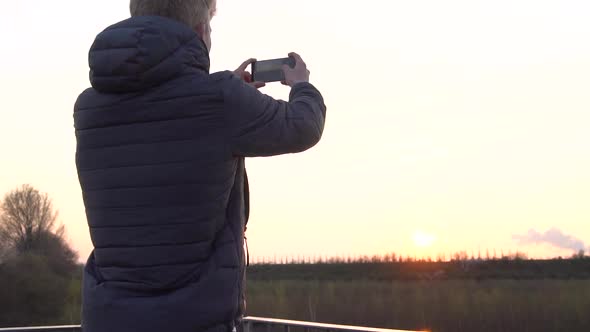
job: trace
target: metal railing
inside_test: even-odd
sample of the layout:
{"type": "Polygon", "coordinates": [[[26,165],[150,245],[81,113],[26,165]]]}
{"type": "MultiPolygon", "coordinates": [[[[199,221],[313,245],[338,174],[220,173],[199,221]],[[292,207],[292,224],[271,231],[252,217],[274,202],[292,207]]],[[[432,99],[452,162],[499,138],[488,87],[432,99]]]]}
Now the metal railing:
{"type": "MultiPolygon", "coordinates": [[[[309,322],[287,320],[252,317],[247,317],[243,320],[244,326],[243,325],[244,332],[294,332],[298,331],[307,332],[413,332],[411,331],[406,331],[387,329],[363,327],[342,325],[325,324],[309,322]]],[[[21,328],[0,328],[0,332],[81,332],[81,326],[76,326],[35,327],[21,328]]]]}
{"type": "Polygon", "coordinates": [[[78,326],[63,326],[41,327],[37,327],[17,328],[0,328],[0,332],[81,332],[81,328],[78,324],[78,326]]]}
{"type": "Polygon", "coordinates": [[[310,322],[274,319],[254,317],[248,317],[244,319],[244,332],[293,332],[297,331],[310,332],[419,332],[417,331],[405,331],[388,329],[341,325],[327,324],[310,322]]]}

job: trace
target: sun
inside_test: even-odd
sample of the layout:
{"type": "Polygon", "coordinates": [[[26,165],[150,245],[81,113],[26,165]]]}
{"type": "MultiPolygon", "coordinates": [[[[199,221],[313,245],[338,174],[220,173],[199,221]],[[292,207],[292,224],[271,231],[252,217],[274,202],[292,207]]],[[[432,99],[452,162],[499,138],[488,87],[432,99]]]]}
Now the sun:
{"type": "Polygon", "coordinates": [[[413,240],[416,246],[421,247],[429,247],[435,242],[436,238],[434,235],[426,233],[421,231],[416,231],[413,236],[413,240]]]}

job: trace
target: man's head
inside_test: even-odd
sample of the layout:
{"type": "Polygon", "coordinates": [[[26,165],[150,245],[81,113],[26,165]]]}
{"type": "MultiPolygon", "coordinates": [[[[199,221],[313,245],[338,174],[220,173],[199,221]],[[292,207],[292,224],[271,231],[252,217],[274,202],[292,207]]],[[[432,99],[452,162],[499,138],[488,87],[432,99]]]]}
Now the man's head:
{"type": "Polygon", "coordinates": [[[186,24],[196,31],[196,32],[202,39],[210,51],[211,47],[211,29],[210,22],[216,11],[216,0],[130,0],[130,6],[131,16],[163,16],[186,24]]]}

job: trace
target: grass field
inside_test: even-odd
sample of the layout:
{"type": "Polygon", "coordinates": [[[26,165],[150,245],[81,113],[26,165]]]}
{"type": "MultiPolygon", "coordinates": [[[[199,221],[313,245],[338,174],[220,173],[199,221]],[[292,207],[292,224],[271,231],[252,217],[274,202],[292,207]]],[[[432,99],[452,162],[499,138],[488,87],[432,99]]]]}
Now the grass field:
{"type": "Polygon", "coordinates": [[[248,301],[248,315],[341,324],[441,332],[550,332],[590,331],[590,280],[481,280],[390,281],[348,280],[331,281],[295,280],[249,280],[247,289],[248,301]]]}

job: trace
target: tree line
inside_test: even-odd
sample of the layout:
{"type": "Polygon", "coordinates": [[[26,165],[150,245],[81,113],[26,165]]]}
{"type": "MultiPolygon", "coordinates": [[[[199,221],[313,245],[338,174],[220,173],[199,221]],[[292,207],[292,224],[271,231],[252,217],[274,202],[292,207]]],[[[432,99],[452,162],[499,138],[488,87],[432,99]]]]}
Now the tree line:
{"type": "MultiPolygon", "coordinates": [[[[481,252],[468,254],[468,251],[462,251],[449,255],[442,254],[435,257],[419,257],[407,255],[402,255],[394,253],[389,253],[382,255],[361,255],[335,256],[319,255],[303,256],[299,255],[295,256],[272,256],[252,257],[250,260],[251,265],[291,265],[314,264],[363,264],[386,263],[411,263],[418,262],[422,263],[461,262],[505,261],[513,261],[532,260],[526,253],[519,251],[506,253],[486,250],[483,255],[481,252]]],[[[554,260],[573,259],[590,259],[584,250],[580,250],[567,257],[555,257],[554,260]]]]}
{"type": "Polygon", "coordinates": [[[487,280],[491,279],[514,280],[542,280],[555,279],[564,280],[579,279],[590,280],[590,258],[586,257],[539,260],[506,257],[505,259],[474,260],[428,261],[429,260],[373,261],[360,260],[355,262],[329,262],[276,264],[270,263],[251,264],[247,270],[249,280],[347,280],[351,281],[368,280],[390,281],[409,280],[487,280]]]}

